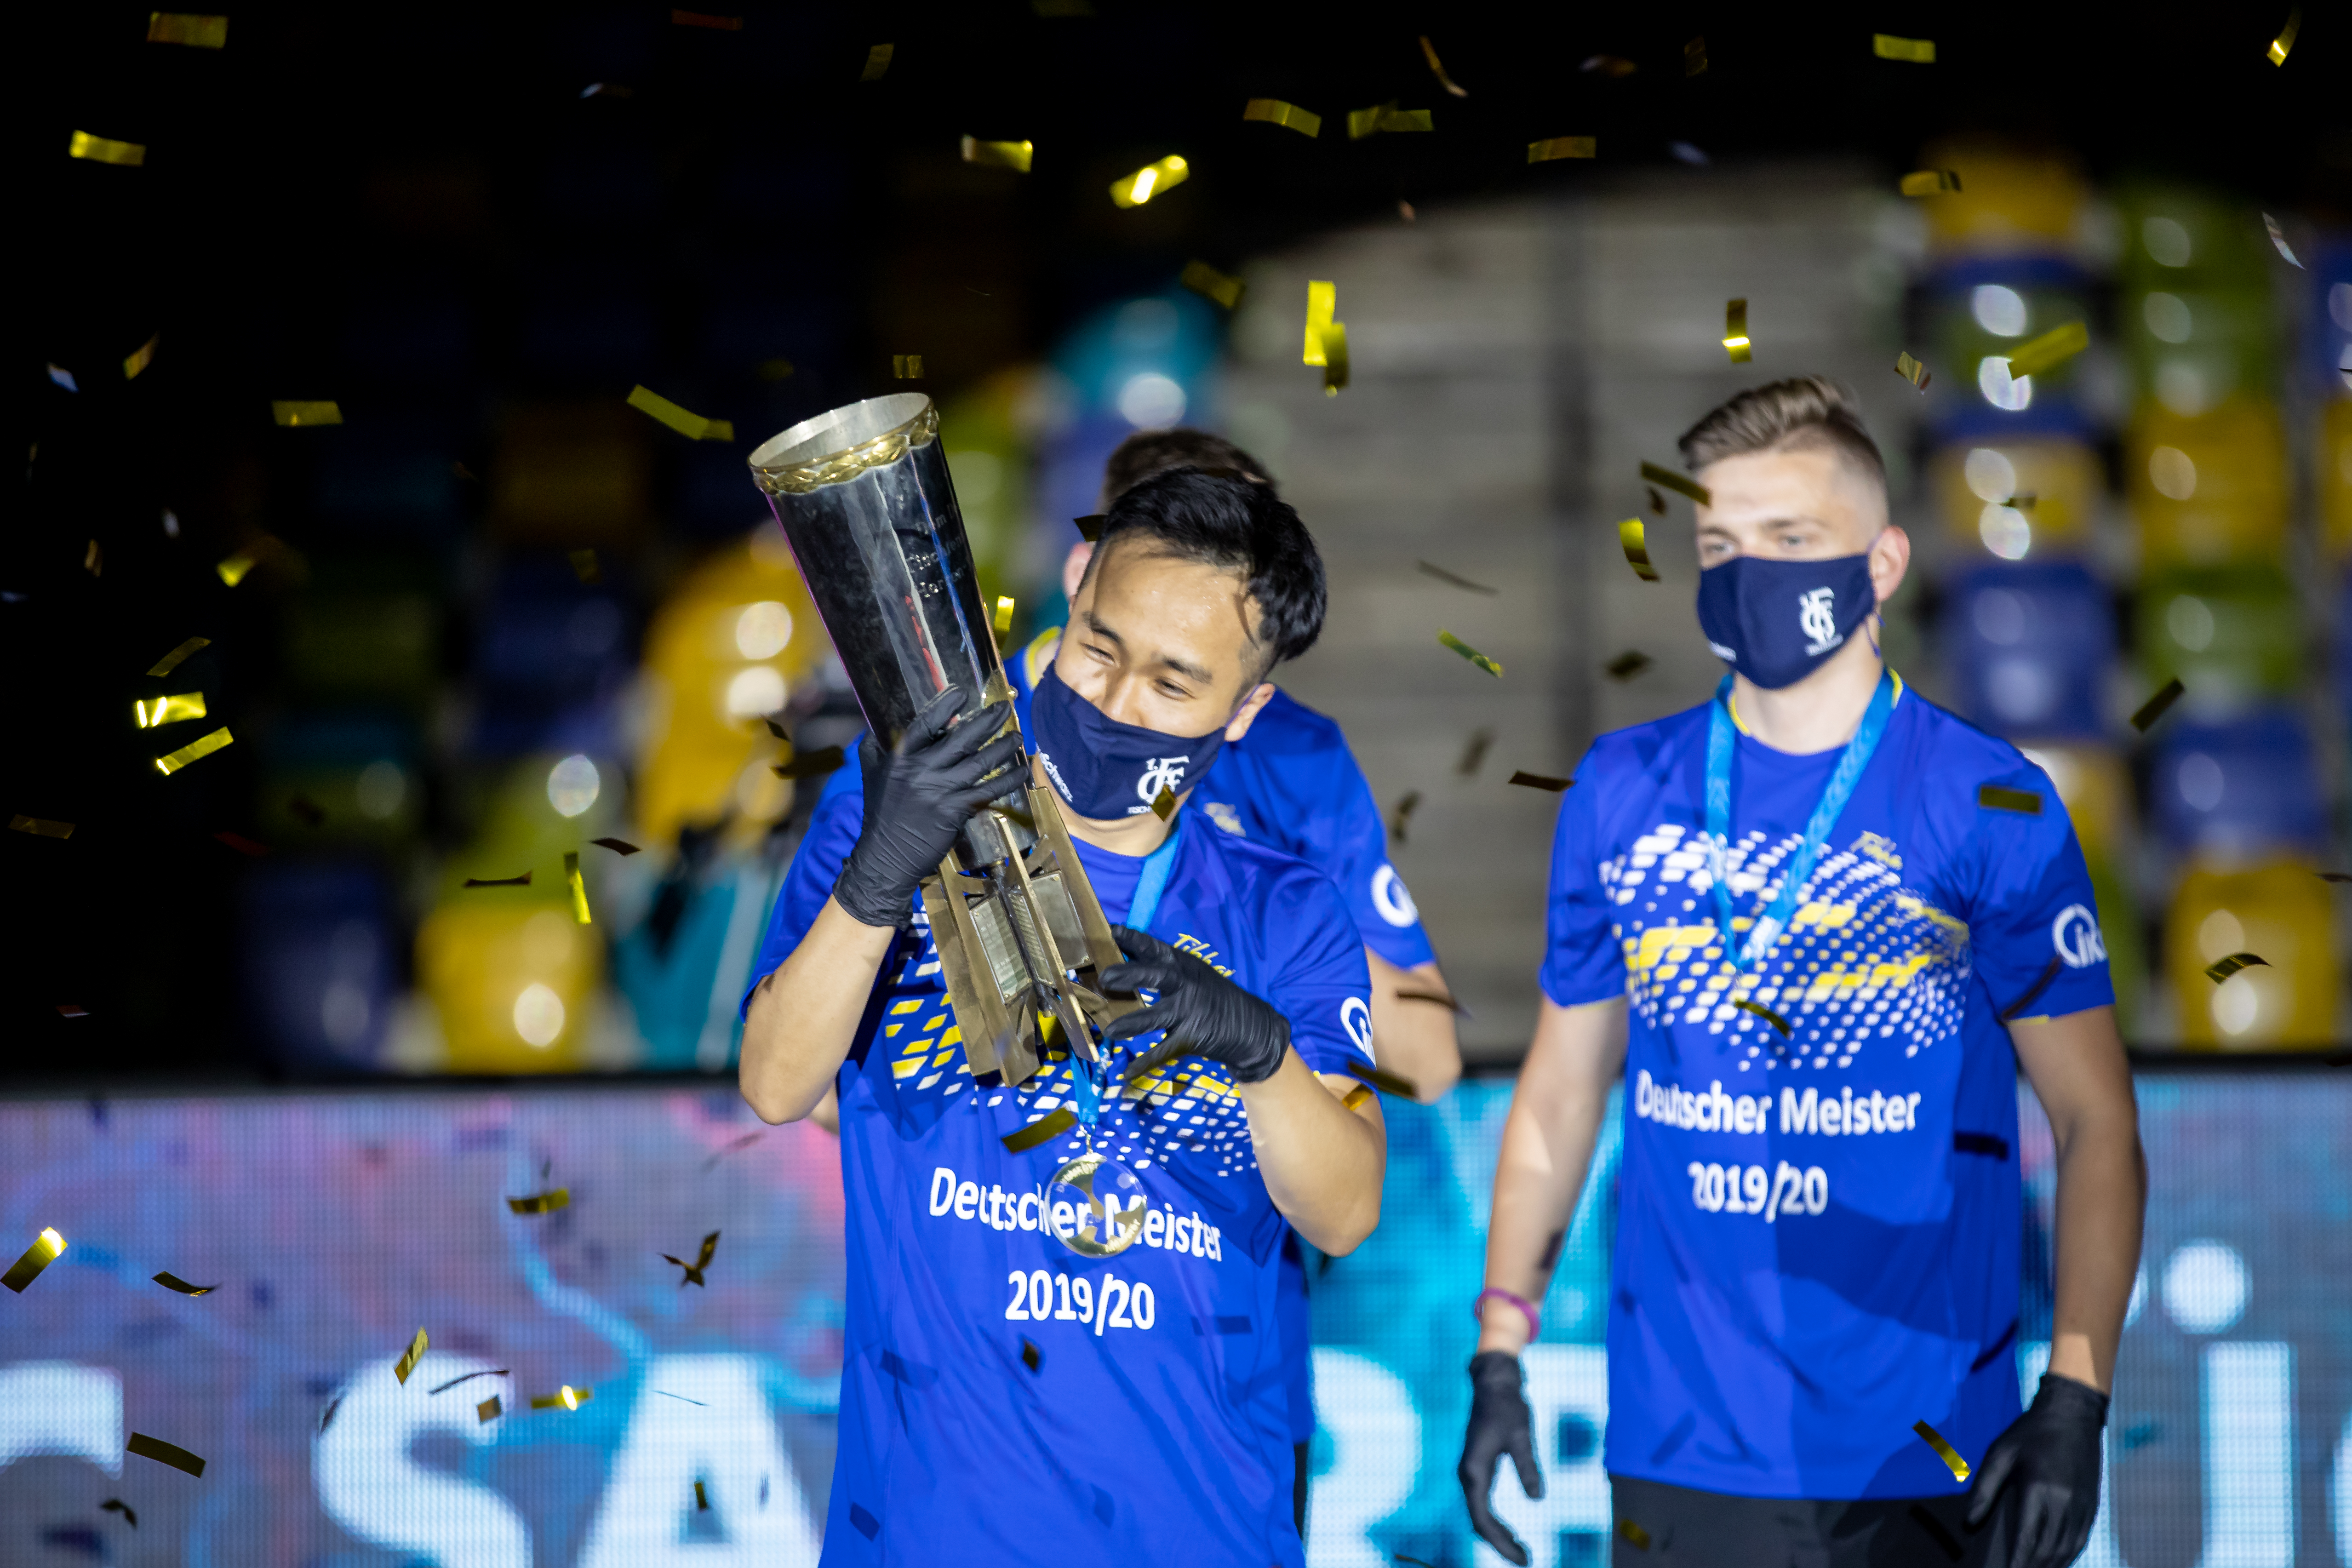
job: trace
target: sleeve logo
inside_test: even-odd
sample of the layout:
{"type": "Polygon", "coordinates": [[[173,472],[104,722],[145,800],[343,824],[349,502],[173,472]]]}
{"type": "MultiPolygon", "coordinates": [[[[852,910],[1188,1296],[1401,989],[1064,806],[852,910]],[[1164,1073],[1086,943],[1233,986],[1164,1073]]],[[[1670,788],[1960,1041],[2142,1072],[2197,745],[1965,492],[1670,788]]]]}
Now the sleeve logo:
{"type": "Polygon", "coordinates": [[[2094,911],[2083,904],[2073,904],[2063,910],[2054,921],[2052,930],[2053,947],[2058,957],[2070,968],[2080,969],[2107,960],[2107,954],[2094,911]]]}
{"type": "Polygon", "coordinates": [[[1372,1027],[1369,1005],[1361,998],[1350,996],[1344,1001],[1340,1008],[1340,1021],[1344,1032],[1369,1060],[1376,1061],[1372,1047],[1372,1027]]]}
{"type": "Polygon", "coordinates": [[[1380,914],[1388,923],[1399,928],[1411,927],[1419,921],[1418,910],[1401,879],[1389,863],[1383,863],[1373,874],[1370,886],[1372,900],[1380,914]]]}

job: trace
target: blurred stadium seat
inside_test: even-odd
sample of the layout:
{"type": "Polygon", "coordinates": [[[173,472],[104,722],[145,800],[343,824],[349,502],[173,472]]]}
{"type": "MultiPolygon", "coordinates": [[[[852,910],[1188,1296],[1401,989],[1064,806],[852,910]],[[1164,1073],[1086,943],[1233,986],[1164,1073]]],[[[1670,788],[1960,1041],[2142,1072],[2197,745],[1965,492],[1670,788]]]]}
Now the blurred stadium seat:
{"type": "Polygon", "coordinates": [[[388,924],[390,892],[383,872],[364,863],[328,860],[307,863],[282,861],[254,867],[243,889],[240,918],[247,1002],[277,1059],[287,1066],[320,1069],[374,1068],[389,1025],[399,980],[395,946],[388,924]]]}
{"type": "Polygon", "coordinates": [[[1965,717],[1996,733],[2015,738],[2097,738],[2105,733],[2107,685],[2117,650],[2115,619],[2107,593],[2085,569],[2070,562],[1979,565],[1953,584],[1942,617],[1944,663],[1965,717]]]}
{"type": "Polygon", "coordinates": [[[2307,724],[2296,709],[2273,706],[2233,720],[2208,723],[2176,718],[2165,730],[2154,761],[2149,784],[2154,821],[2161,837],[2179,853],[2247,857],[2286,850],[2321,854],[2327,845],[2328,819],[2315,745],[2307,724]]]}
{"type": "Polygon", "coordinates": [[[2213,864],[2192,866],[2176,891],[2167,922],[2166,952],[2183,1045],[2197,1049],[2321,1048],[2336,1038],[2340,983],[2331,891],[2304,859],[2280,859],[2252,866],[2213,864]],[[2242,952],[2257,954],[2265,963],[2242,969],[2216,984],[2205,968],[2221,959],[2242,952]]]}

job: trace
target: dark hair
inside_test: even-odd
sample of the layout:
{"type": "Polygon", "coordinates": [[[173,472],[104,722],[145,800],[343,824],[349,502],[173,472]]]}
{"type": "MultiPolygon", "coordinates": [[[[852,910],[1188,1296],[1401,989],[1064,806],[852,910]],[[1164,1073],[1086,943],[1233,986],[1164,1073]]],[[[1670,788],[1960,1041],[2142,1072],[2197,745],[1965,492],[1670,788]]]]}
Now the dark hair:
{"type": "Polygon", "coordinates": [[[1862,474],[1885,484],[1885,468],[1880,450],[1867,432],[1853,392],[1828,377],[1814,375],[1779,381],[1744,392],[1710,412],[1681,437],[1678,445],[1686,466],[1695,472],[1721,458],[1758,452],[1827,447],[1862,474]]]}
{"type": "Polygon", "coordinates": [[[1324,566],[1310,534],[1294,510],[1265,486],[1183,468],[1156,474],[1126,491],[1113,503],[1086,572],[1089,580],[1114,544],[1127,545],[1242,574],[1259,612],[1253,641],[1263,657],[1255,679],[1277,664],[1307,651],[1318,637],[1328,604],[1324,566]]]}
{"type": "Polygon", "coordinates": [[[1106,513],[1114,501],[1148,478],[1178,468],[1227,469],[1273,493],[1276,487],[1265,466],[1230,440],[1212,433],[1190,427],[1177,427],[1139,431],[1127,437],[1107,459],[1100,502],[1106,513]]]}

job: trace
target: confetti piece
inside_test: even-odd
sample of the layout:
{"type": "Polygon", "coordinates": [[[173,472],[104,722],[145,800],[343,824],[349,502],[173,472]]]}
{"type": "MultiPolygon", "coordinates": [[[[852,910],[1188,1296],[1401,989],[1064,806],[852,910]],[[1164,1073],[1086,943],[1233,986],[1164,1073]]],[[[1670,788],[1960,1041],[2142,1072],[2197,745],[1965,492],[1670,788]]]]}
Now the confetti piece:
{"type": "Polygon", "coordinates": [[[137,1518],[135,1512],[121,1500],[110,1498],[100,1503],[101,1511],[119,1512],[123,1516],[127,1523],[133,1529],[137,1529],[137,1518]]]}
{"type": "Polygon", "coordinates": [[[87,1010],[76,1005],[67,1004],[58,1004],[55,1010],[61,1016],[68,1017],[85,1017],[89,1016],[87,1010]]]}
{"type": "Polygon", "coordinates": [[[1684,495],[1702,505],[1711,505],[1711,493],[1707,488],[1679,473],[1645,461],[1641,464],[1640,473],[1643,479],[1684,495]]]}
{"type": "Polygon", "coordinates": [[[1930,1446],[1951,1471],[1957,1480],[1966,1482],[1971,1472],[1969,1464],[1928,1424],[1923,1420],[1915,1423],[1914,1430],[1930,1446]]]}
{"type": "Polygon", "coordinates": [[[327,815],[322,808],[304,796],[293,795],[287,802],[289,811],[313,829],[322,826],[327,819],[327,815]]]}
{"type": "Polygon", "coordinates": [[[1440,84],[1449,94],[1457,98],[1467,98],[1468,92],[1451,79],[1444,69],[1430,38],[1426,36],[1420,36],[1418,42],[1431,70],[1440,84]]]}
{"type": "Polygon", "coordinates": [[[756,373],[762,381],[775,382],[789,378],[794,374],[795,367],[790,360],[779,357],[761,362],[756,368],[756,373]]]}
{"type": "Polygon", "coordinates": [[[2251,952],[2240,952],[2226,956],[2205,969],[2204,973],[2209,979],[2218,984],[2241,970],[2253,966],[2270,967],[2265,960],[2251,952]]]}
{"type": "Polygon", "coordinates": [[[1489,728],[1482,728],[1470,736],[1455,769],[1456,776],[1474,777],[1479,770],[1495,737],[1495,731],[1489,728]]]}
{"type": "Polygon", "coordinates": [[[1528,143],[1528,163],[1531,164],[1549,161],[1597,158],[1597,136],[1568,136],[1545,139],[1528,143]]]}
{"type": "Polygon", "coordinates": [[[44,1228],[34,1242],[0,1279],[0,1284],[20,1295],[36,1278],[67,1248],[67,1243],[55,1228],[44,1228]]]}
{"type": "Polygon", "coordinates": [[[575,1410],[593,1397],[593,1390],[585,1387],[574,1388],[570,1385],[562,1385],[556,1394],[531,1397],[530,1404],[533,1410],[549,1409],[560,1406],[571,1410],[575,1410]]]}
{"type": "Polygon", "coordinates": [[[1573,785],[1573,779],[1550,776],[1516,770],[1507,783],[1510,784],[1534,788],[1551,793],[1563,793],[1573,785]]]}
{"type": "Polygon", "coordinates": [[[152,1277],[152,1280],[166,1289],[189,1297],[200,1297],[210,1292],[219,1287],[200,1287],[194,1286],[166,1271],[158,1273],[152,1277]]]}
{"type": "Polygon", "coordinates": [[[487,1369],[467,1373],[429,1390],[429,1396],[435,1396],[470,1381],[486,1376],[510,1376],[509,1369],[487,1369]]]}
{"type": "Polygon", "coordinates": [[[606,837],[589,840],[591,844],[609,849],[625,858],[641,851],[639,847],[616,837],[606,837]]]}
{"type": "Polygon", "coordinates": [[[2042,815],[2042,796],[2036,793],[1986,784],[1979,786],[1978,800],[1980,807],[2033,816],[2042,815]]]}
{"type": "Polygon", "coordinates": [[[1398,204],[1400,215],[1404,222],[1414,223],[1417,216],[1415,209],[1411,203],[1401,199],[1398,204]]]}
{"type": "Polygon", "coordinates": [[[1212,300],[1229,311],[1237,307],[1245,291],[1245,285],[1242,279],[1222,272],[1197,259],[1188,262],[1179,279],[1183,287],[1212,300]]]}
{"type": "Polygon", "coordinates": [[[1021,1341],[1022,1347],[1020,1357],[1024,1365],[1033,1373],[1038,1372],[1042,1364],[1042,1352],[1038,1346],[1024,1336],[1021,1341]]]}
{"type": "Polygon", "coordinates": [[[126,1444],[126,1452],[167,1465],[200,1479],[203,1475],[206,1461],[190,1451],[170,1443],[133,1431],[126,1444]]]}
{"type": "Polygon", "coordinates": [[[549,1213],[568,1207],[570,1201],[569,1188],[565,1187],[518,1198],[508,1198],[506,1202],[511,1213],[520,1215],[549,1213]]]}
{"type": "Polygon", "coordinates": [[[742,29],[743,22],[740,16],[728,16],[699,13],[674,8],[670,15],[673,25],[716,30],[737,31],[742,29]]]}
{"type": "Polygon", "coordinates": [[[303,427],[321,426],[341,426],[344,421],[338,404],[332,400],[276,400],[271,403],[273,420],[278,426],[289,427],[303,427]]]}
{"type": "Polygon", "coordinates": [[[1348,119],[1350,140],[1360,140],[1374,133],[1425,132],[1433,131],[1432,111],[1425,110],[1399,110],[1395,100],[1349,113],[1348,119]]]}
{"type": "Polygon", "coordinates": [[[794,780],[831,773],[842,766],[846,755],[840,746],[831,746],[806,752],[797,752],[785,763],[772,765],[772,769],[781,779],[794,780]]]}
{"type": "Polygon", "coordinates": [[[696,415],[640,384],[634,387],[626,401],[628,405],[690,439],[731,442],[735,437],[730,421],[708,418],[696,415]]]}
{"type": "Polygon", "coordinates": [[[2009,372],[2014,381],[2049,370],[2085,350],[2089,342],[2086,323],[2078,321],[2063,325],[2032,340],[2008,358],[2009,372]]]}
{"type": "Polygon", "coordinates": [[[226,748],[233,742],[234,738],[227,727],[222,727],[186,745],[154,760],[154,764],[160,773],[167,776],[187,766],[194,762],[226,748]]]}
{"type": "Polygon", "coordinates": [[[1924,394],[1931,379],[1931,374],[1922,363],[1907,353],[1899,353],[1895,367],[1895,373],[1908,381],[1919,391],[1924,394]]]}
{"type": "Polygon", "coordinates": [[[1639,69],[1635,62],[1613,55],[1600,54],[1588,58],[1579,68],[1581,72],[1600,74],[1613,79],[1621,79],[1634,73],[1639,69]]]}
{"type": "Polygon", "coordinates": [[[1001,1141],[1007,1152],[1024,1152],[1048,1142],[1076,1125],[1076,1115],[1068,1106],[1063,1106],[1017,1131],[1003,1137],[1001,1141]]]}
{"type": "Polygon", "coordinates": [[[1877,33],[1873,38],[1873,52],[1877,58],[1911,63],[1932,64],[1936,58],[1936,46],[1932,40],[1912,39],[1877,33]]]}
{"type": "Polygon", "coordinates": [[[1617,1534],[1639,1550],[1646,1552],[1651,1542],[1651,1535],[1643,1526],[1629,1519],[1621,1519],[1617,1523],[1617,1534]]]}
{"type": "Polygon", "coordinates": [[[1349,1073],[1381,1091],[1404,1099],[1414,1100],[1418,1098],[1417,1087],[1410,1080],[1384,1071],[1370,1065],[1350,1060],[1345,1068],[1349,1073]]]}
{"type": "Polygon", "coordinates": [[[961,143],[962,161],[969,163],[1009,168],[1025,174],[1031,171],[1034,144],[1030,141],[1014,142],[982,142],[966,134],[961,143]]]}
{"type": "Polygon", "coordinates": [[[893,374],[895,379],[921,379],[924,375],[922,356],[919,354],[898,354],[893,356],[893,374]]]}
{"type": "Polygon", "coordinates": [[[1655,515],[1662,517],[1666,515],[1667,508],[1663,497],[1654,486],[1649,486],[1645,488],[1651,511],[1655,515]]]}
{"type": "Polygon", "coordinates": [[[1680,141],[1668,142],[1668,152],[1679,161],[1694,166],[1707,166],[1712,162],[1707,154],[1694,144],[1680,141]]]}
{"type": "Polygon", "coordinates": [[[694,1263],[688,1264],[677,1258],[663,1254],[664,1259],[685,1271],[680,1283],[681,1289],[689,1283],[698,1287],[707,1288],[703,1274],[713,1256],[720,1233],[715,1230],[703,1238],[698,1258],[694,1263]]]}
{"type": "Polygon", "coordinates": [[[187,639],[160,659],[146,673],[151,677],[162,677],[167,675],[188,658],[209,645],[210,639],[200,637],[194,637],[187,639]]]}
{"type": "Polygon", "coordinates": [[[1622,551],[1629,565],[1642,580],[1649,582],[1661,581],[1646,549],[1645,525],[1639,517],[1622,520],[1618,525],[1622,551]]]}
{"type": "Polygon", "coordinates": [[[1475,1012],[1454,997],[1441,993],[1414,991],[1396,993],[1394,999],[1399,1002],[1413,1002],[1427,1003],[1444,1006],[1455,1015],[1468,1018],[1475,1018],[1475,1012]]]}
{"type": "Polygon", "coordinates": [[[2352,874],[2323,871],[2315,874],[2321,879],[2333,883],[2352,883],[2352,874]]]}
{"type": "Polygon", "coordinates": [[[68,151],[70,157],[123,166],[141,166],[143,163],[147,150],[145,145],[95,136],[88,132],[78,130],[72,132],[68,151]]]}
{"type": "Polygon", "coordinates": [[[705,1483],[698,1479],[693,1484],[693,1488],[698,1511],[708,1511],[709,1507],[705,1490],[705,1483]]]}
{"type": "Polygon", "coordinates": [[[1167,821],[1177,808],[1178,802],[1171,790],[1165,784],[1151,803],[1151,810],[1163,822],[1167,821]]]}
{"type": "Polygon", "coordinates": [[[578,582],[583,584],[593,584],[601,581],[601,564],[593,548],[568,552],[568,558],[578,582]]]}
{"type": "Polygon", "coordinates": [[[996,598],[992,624],[995,632],[1001,636],[1010,631],[1015,605],[1015,600],[1010,596],[1000,595],[996,598]]]}
{"type": "Polygon", "coordinates": [[[518,876],[502,879],[488,879],[467,878],[461,886],[466,889],[500,887],[523,887],[531,885],[532,872],[527,871],[518,876]]]}
{"type": "Polygon", "coordinates": [[[79,393],[78,383],[72,373],[52,363],[47,365],[47,374],[53,383],[69,392],[79,393]]]}
{"type": "Polygon", "coordinates": [[[1388,826],[1391,839],[1401,845],[1407,842],[1407,827],[1410,817],[1421,803],[1423,795],[1418,791],[1411,791],[1402,797],[1391,816],[1388,826]]]}
{"type": "Polygon", "coordinates": [[[1091,544],[1098,542],[1103,529],[1108,521],[1107,514],[1093,514],[1073,519],[1074,525],[1085,542],[1091,544]]]}
{"type": "Polygon", "coordinates": [[[1726,324],[1723,343],[1733,363],[1749,363],[1752,359],[1752,348],[1747,323],[1747,300],[1741,298],[1728,300],[1726,309],[1726,324]]]}
{"type": "MultiPolygon", "coordinates": [[[[2061,961],[2053,956],[2045,965],[2043,970],[2033,984],[2011,1005],[1999,1015],[1999,1021],[2005,1024],[2014,1021],[2039,997],[2058,976],[2061,971],[2061,961]]],[[[2006,1157],[2005,1149],[2001,1157],[2006,1157]]]]}
{"type": "Polygon", "coordinates": [[[1318,137],[1322,120],[1319,115],[1296,105],[1276,99],[1263,98],[1248,100],[1241,117],[1245,121],[1262,121],[1295,130],[1310,138],[1318,137]]]}
{"type": "Polygon", "coordinates": [[[1109,189],[1114,205],[1123,209],[1144,205],[1156,195],[1189,178],[1189,164],[1181,155],[1170,154],[1112,184],[1109,189]]]}
{"type": "Polygon", "coordinates": [[[1908,1517],[1930,1537],[1949,1562],[1959,1563],[1965,1557],[1965,1551],[1948,1528],[1919,1504],[1914,1503],[1907,1510],[1908,1517]]]}
{"type": "Polygon", "coordinates": [[[582,91],[580,97],[584,100],[593,97],[607,97],[620,99],[634,98],[634,89],[625,85],[603,83],[592,84],[582,91]]]}
{"type": "Polygon", "coordinates": [[[705,1174],[727,1155],[741,1150],[759,1141],[763,1135],[762,1131],[755,1131],[734,1141],[711,1155],[704,1163],[702,1169],[705,1174]]]}
{"type": "Polygon", "coordinates": [[[229,20],[228,16],[152,12],[145,41],[215,49],[225,47],[229,20]]]}
{"type": "Polygon", "coordinates": [[[11,816],[10,830],[60,839],[69,839],[76,828],[74,823],[37,818],[20,814],[11,816]]]}
{"type": "Polygon", "coordinates": [[[1704,36],[1690,39],[1685,46],[1685,68],[1686,79],[1704,73],[1708,68],[1709,61],[1706,55],[1704,36]]]}
{"type": "Polygon", "coordinates": [[[2133,714],[2131,722],[2136,731],[2145,734],[2185,692],[2185,687],[2178,677],[2172,679],[2133,714]]]}
{"type": "Polygon", "coordinates": [[[1442,629],[1437,634],[1437,642],[1455,652],[1466,660],[1497,679],[1503,675],[1503,668],[1498,662],[1478,652],[1449,631],[1442,629]]]}
{"type": "Polygon", "coordinates": [[[2126,1452],[2131,1452],[2159,1440],[2161,1436],[2160,1424],[2153,1418],[2136,1423],[2125,1430],[2121,1436],[2122,1444],[2126,1452]]]}
{"type": "Polygon", "coordinates": [[[205,700],[202,692],[158,697],[150,700],[134,700],[134,715],[140,728],[146,729],[206,716],[205,700]]]}
{"type": "Polygon", "coordinates": [[[586,925],[593,923],[591,912],[584,889],[584,881],[580,868],[578,852],[573,851],[563,854],[564,872],[576,924],[586,925]]]}
{"type": "Polygon", "coordinates": [[[2270,44],[2266,56],[2274,66],[2282,67],[2294,43],[2300,24],[2300,7],[2291,7],[2289,15],[2280,32],[2270,44]]]}
{"type": "Polygon", "coordinates": [[[160,341],[159,331],[122,362],[125,380],[134,379],[150,365],[160,341]]]}
{"type": "Polygon", "coordinates": [[[2277,221],[2265,212],[2262,215],[2271,241],[2277,251],[2288,263],[2301,269],[2303,265],[2292,251],[2277,221]]]}
{"type": "Polygon", "coordinates": [[[1320,333],[1322,362],[1324,368],[1324,387],[1327,396],[1334,395],[1349,384],[1349,373],[1347,330],[1345,323],[1335,321],[1324,327],[1320,333]]]}
{"type": "Polygon", "coordinates": [[[654,1394],[668,1397],[702,1407],[708,1407],[707,1403],[674,1394],[670,1391],[652,1390],[654,1394]]]}
{"type": "Polygon", "coordinates": [[[1471,581],[1426,561],[1416,561],[1417,569],[1423,574],[1450,584],[1478,594],[1491,596],[1499,594],[1498,589],[1471,581]]]}
{"type": "Polygon", "coordinates": [[[1906,174],[1900,181],[1900,194],[1908,197],[1918,197],[1947,194],[1960,194],[1962,189],[1960,177],[1956,170],[1930,170],[1906,174]]]}
{"type": "Polygon", "coordinates": [[[1333,321],[1336,310],[1336,282],[1310,280],[1307,285],[1307,297],[1302,363],[1311,366],[1320,366],[1326,363],[1322,333],[1333,321]]]}
{"type": "Polygon", "coordinates": [[[1349,1090],[1342,1100],[1343,1109],[1352,1112],[1367,1100],[1376,1098],[1377,1091],[1368,1085],[1359,1084],[1349,1090]]]}
{"type": "Polygon", "coordinates": [[[426,1331],[421,1327],[415,1335],[394,1368],[395,1378],[404,1385],[427,1349],[428,1340],[426,1331]]]}
{"type": "Polygon", "coordinates": [[[1653,661],[1650,657],[1638,651],[1629,649],[1615,657],[1603,667],[1604,672],[1612,679],[1622,682],[1631,679],[1650,667],[1653,661]]]}
{"type": "Polygon", "coordinates": [[[476,1406],[478,1425],[487,1423],[503,1415],[503,1405],[500,1396],[494,1394],[476,1406]]]}
{"type": "Polygon", "coordinates": [[[257,563],[255,555],[246,552],[240,552],[216,563],[215,572],[226,586],[236,587],[257,563]]]}
{"type": "Polygon", "coordinates": [[[98,541],[93,538],[88,542],[83,567],[95,577],[102,575],[103,556],[101,548],[98,541]]]}
{"type": "Polygon", "coordinates": [[[871,46],[859,78],[860,82],[869,82],[881,79],[890,66],[895,49],[894,44],[886,43],[871,46]]]}
{"type": "Polygon", "coordinates": [[[1761,1005],[1742,997],[1734,1001],[1735,1009],[1749,1013],[1762,1019],[1778,1030],[1784,1038],[1792,1037],[1792,1031],[1789,1023],[1781,1015],[1761,1005]]]}

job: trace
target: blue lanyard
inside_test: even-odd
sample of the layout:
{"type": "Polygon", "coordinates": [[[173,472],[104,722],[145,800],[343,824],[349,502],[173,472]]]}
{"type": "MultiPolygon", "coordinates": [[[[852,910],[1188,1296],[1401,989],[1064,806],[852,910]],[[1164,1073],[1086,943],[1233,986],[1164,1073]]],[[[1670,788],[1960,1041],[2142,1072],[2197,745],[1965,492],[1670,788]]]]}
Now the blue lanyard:
{"type": "MultiPolygon", "coordinates": [[[[1144,861],[1124,924],[1135,930],[1148,930],[1172,872],[1186,818],[1181,812],[1164,842],[1144,861]]],[[[1092,1068],[1073,1049],[1072,1060],[1076,1117],[1081,1123],[1092,1127],[1098,1116],[1101,1092],[1092,1068]]],[[[1108,1061],[1097,1064],[1108,1072],[1108,1061]]]]}
{"type": "Polygon", "coordinates": [[[1890,669],[1883,672],[1856,731],[1845,748],[1809,821],[1801,847],[1785,868],[1780,890],[1769,909],[1752,929],[1744,945],[1736,939],[1727,866],[1734,734],[1728,710],[1734,678],[1725,676],[1711,708],[1706,776],[1706,834],[1717,918],[1727,954],[1736,970],[1744,971],[1769,952],[1787,927],[1822,850],[1881,740],[1895,700],[1896,682],[1890,669]]]}

